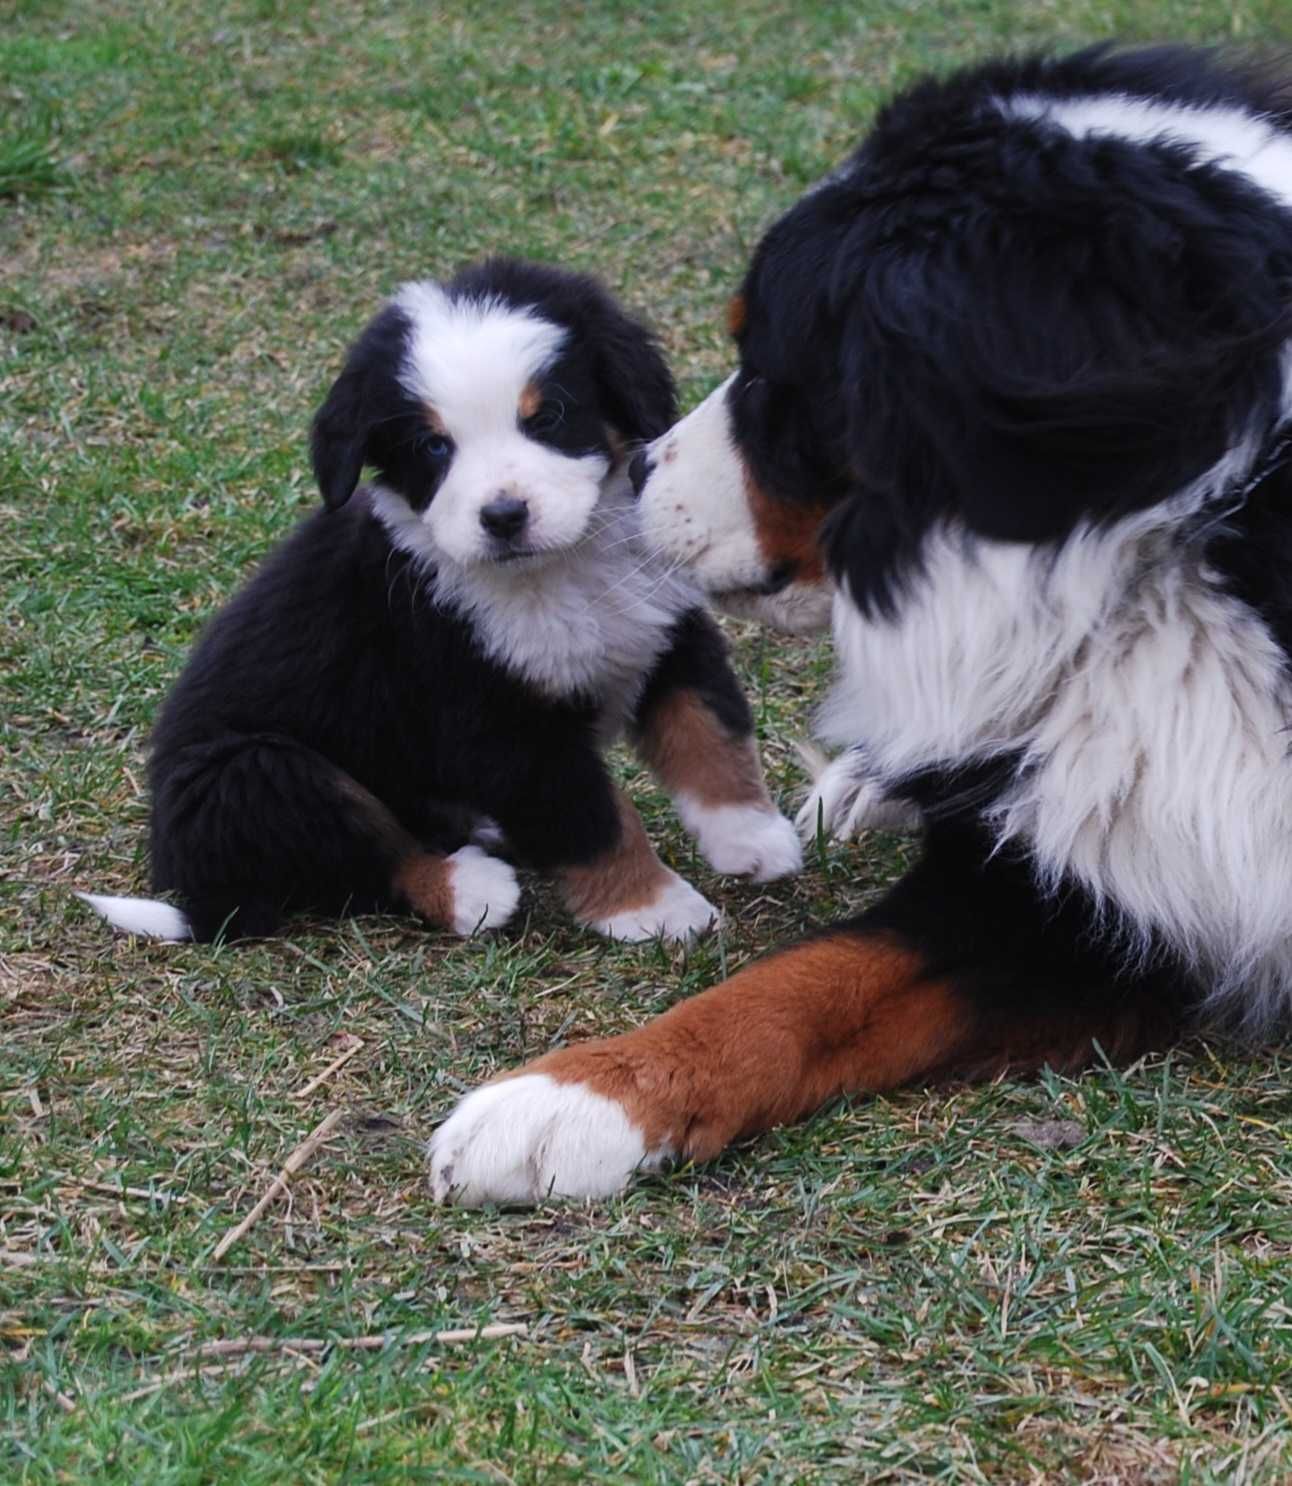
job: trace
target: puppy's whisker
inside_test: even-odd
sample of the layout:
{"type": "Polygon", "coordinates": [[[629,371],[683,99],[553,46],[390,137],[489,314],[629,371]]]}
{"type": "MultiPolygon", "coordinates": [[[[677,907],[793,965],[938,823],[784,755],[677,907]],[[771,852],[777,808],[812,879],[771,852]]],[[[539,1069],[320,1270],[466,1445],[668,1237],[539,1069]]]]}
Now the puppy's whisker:
{"type": "MultiPolygon", "coordinates": [[[[624,617],[648,604],[673,581],[682,565],[674,560],[664,564],[653,582],[645,590],[630,595],[628,603],[608,611],[615,617],[624,617]]],[[[605,597],[608,600],[620,594],[630,580],[645,570],[663,554],[657,548],[645,561],[619,579],[613,586],[606,590],[605,597]]]]}

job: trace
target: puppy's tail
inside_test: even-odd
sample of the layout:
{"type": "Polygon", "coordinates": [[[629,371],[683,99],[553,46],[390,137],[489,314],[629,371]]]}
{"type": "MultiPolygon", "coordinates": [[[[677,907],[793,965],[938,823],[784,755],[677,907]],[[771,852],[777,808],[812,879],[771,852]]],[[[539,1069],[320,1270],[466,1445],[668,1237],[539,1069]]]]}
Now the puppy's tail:
{"type": "Polygon", "coordinates": [[[178,909],[162,901],[131,897],[106,896],[77,892],[77,896],[115,928],[131,934],[171,941],[184,941],[192,938],[192,929],[186,916],[178,909]]]}

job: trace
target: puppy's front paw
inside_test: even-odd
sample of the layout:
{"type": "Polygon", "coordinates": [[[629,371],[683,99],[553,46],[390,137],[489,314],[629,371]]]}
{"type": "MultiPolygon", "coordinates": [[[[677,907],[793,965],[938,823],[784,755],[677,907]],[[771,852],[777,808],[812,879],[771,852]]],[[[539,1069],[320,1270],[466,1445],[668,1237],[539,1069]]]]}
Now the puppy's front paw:
{"type": "Polygon", "coordinates": [[[813,755],[808,762],[818,769],[811,792],[796,816],[796,825],[803,840],[811,843],[819,830],[839,841],[851,839],[864,829],[915,831],[920,827],[920,814],[916,807],[904,801],[887,798],[858,750],[849,750],[829,762],[820,765],[813,755]]]}
{"type": "Polygon", "coordinates": [[[715,925],[720,917],[719,911],[686,881],[670,871],[652,901],[588,921],[591,927],[609,938],[631,942],[646,940],[658,936],[668,940],[684,941],[703,934],[715,925]]]}
{"type": "Polygon", "coordinates": [[[455,932],[465,936],[504,925],[515,911],[520,899],[520,887],[514,870],[509,864],[489,855],[477,846],[467,845],[447,857],[449,891],[452,896],[452,926],[455,932]]]}
{"type": "Polygon", "coordinates": [[[648,1152],[642,1132],[632,1123],[622,1105],[577,1082],[560,1082],[544,1073],[523,1073],[481,1087],[466,1095],[428,1144],[431,1190],[436,1200],[474,1208],[489,1203],[533,1203],[549,1197],[605,1197],[623,1188],[636,1171],[656,1169],[669,1157],[667,1148],[648,1152]]]}
{"type": "Polygon", "coordinates": [[[702,854],[714,870],[725,875],[747,876],[758,882],[766,882],[798,872],[802,866],[802,849],[792,824],[771,807],[734,805],[703,808],[693,804],[679,809],[684,823],[694,836],[702,854]]]}

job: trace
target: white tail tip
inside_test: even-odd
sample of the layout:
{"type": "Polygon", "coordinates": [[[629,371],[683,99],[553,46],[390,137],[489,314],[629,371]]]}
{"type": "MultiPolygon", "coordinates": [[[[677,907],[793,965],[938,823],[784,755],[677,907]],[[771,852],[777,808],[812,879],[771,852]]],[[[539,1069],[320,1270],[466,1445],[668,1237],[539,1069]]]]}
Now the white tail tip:
{"type": "Polygon", "coordinates": [[[181,941],[192,938],[191,928],[185,915],[175,907],[160,901],[140,898],[104,896],[78,892],[77,896],[115,928],[132,934],[172,941],[181,941]]]}

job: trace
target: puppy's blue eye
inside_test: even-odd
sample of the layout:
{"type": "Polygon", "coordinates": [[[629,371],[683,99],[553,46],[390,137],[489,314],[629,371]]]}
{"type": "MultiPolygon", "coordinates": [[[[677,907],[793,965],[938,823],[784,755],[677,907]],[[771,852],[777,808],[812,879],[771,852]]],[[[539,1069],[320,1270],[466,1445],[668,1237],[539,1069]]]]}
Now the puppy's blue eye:
{"type": "Polygon", "coordinates": [[[426,457],[436,460],[446,458],[451,451],[452,446],[450,440],[446,437],[441,435],[428,433],[419,438],[417,444],[418,451],[426,457]]]}

